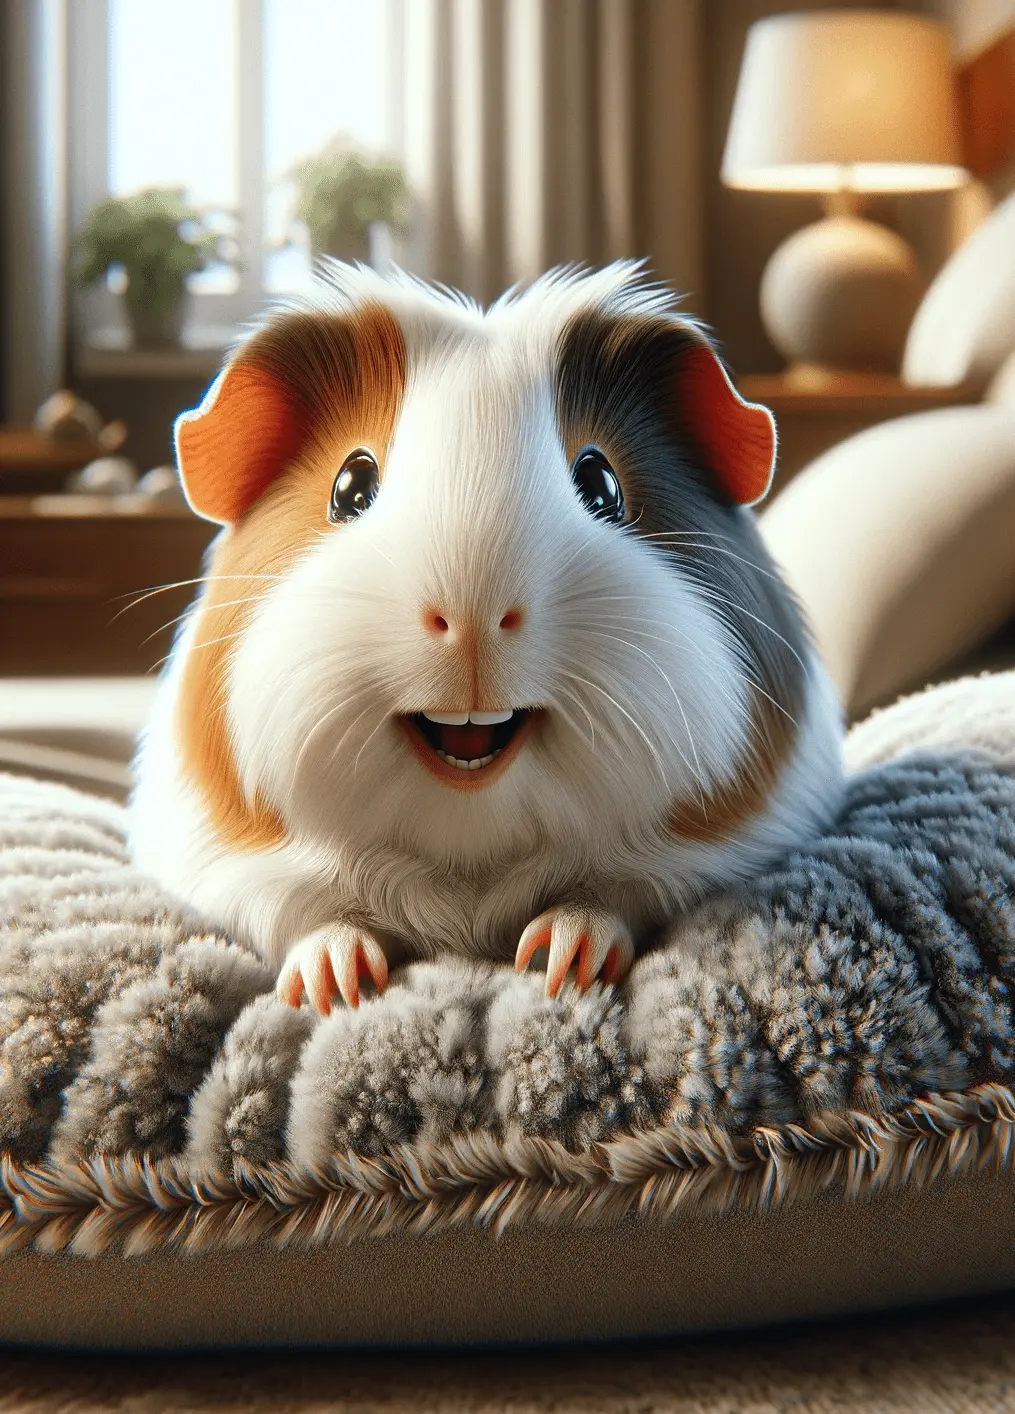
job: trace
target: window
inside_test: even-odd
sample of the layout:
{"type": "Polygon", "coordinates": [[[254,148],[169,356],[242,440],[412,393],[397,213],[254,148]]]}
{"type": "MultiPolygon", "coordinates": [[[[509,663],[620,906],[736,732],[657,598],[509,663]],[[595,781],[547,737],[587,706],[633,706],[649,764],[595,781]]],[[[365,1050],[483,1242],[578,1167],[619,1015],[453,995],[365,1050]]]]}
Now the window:
{"type": "MultiPolygon", "coordinates": [[[[124,195],[152,186],[179,186],[220,230],[234,229],[240,247],[240,269],[220,263],[189,279],[192,296],[188,333],[191,343],[222,347],[267,294],[285,294],[306,285],[310,272],[309,242],[291,218],[294,190],[289,174],[295,164],[340,137],[371,156],[390,153],[397,148],[399,85],[393,81],[395,7],[400,0],[172,0],[77,0],[70,8],[71,221],[75,230],[105,194],[124,195]]],[[[115,346],[125,339],[113,286],[85,292],[78,305],[79,326],[92,342],[115,346]]]]}
{"type": "Polygon", "coordinates": [[[332,139],[341,135],[363,151],[378,154],[394,150],[394,127],[390,99],[392,85],[386,82],[386,58],[392,51],[388,26],[390,15],[386,5],[350,0],[264,0],[264,170],[267,178],[264,193],[265,287],[273,293],[300,286],[309,277],[310,265],[306,246],[285,245],[293,189],[285,175],[299,159],[321,150],[332,139]]]}

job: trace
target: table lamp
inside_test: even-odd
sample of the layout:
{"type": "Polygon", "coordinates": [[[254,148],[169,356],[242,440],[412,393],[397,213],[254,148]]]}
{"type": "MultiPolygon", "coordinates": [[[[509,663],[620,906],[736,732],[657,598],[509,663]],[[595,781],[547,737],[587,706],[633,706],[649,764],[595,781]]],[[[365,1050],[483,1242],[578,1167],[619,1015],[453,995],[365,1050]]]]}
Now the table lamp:
{"type": "Polygon", "coordinates": [[[959,136],[949,35],[941,23],[917,14],[868,11],[830,11],[779,15],[756,22],[749,30],[722,165],[722,181],[730,187],[751,190],[819,193],[825,197],[825,218],[794,233],[772,256],[762,278],[760,300],[765,330],[798,376],[843,369],[897,372],[905,336],[922,290],[914,252],[898,234],[859,215],[864,194],[942,190],[961,185],[967,175],[959,159],[959,136]]]}

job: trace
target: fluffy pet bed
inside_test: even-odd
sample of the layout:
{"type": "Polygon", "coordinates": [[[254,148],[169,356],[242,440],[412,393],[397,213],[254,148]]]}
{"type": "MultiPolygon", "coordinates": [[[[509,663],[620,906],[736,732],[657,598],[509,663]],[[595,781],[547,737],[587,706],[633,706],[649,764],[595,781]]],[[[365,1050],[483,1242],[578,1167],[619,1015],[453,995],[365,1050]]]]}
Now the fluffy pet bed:
{"type": "Polygon", "coordinates": [[[800,1314],[988,1287],[1015,1279],[1015,1200],[1010,1179],[1015,1053],[1015,674],[964,682],[897,705],[851,734],[849,798],[835,832],[738,891],[717,896],[674,925],[620,988],[544,1000],[539,977],[451,960],[396,972],[387,995],[323,1020],[275,1001],[271,977],[258,958],[167,899],[128,865],[121,808],[50,783],[4,776],[0,784],[0,1304],[0,1339],[79,1344],[161,1345],[261,1341],[473,1340],[623,1334],[800,1314]]]}

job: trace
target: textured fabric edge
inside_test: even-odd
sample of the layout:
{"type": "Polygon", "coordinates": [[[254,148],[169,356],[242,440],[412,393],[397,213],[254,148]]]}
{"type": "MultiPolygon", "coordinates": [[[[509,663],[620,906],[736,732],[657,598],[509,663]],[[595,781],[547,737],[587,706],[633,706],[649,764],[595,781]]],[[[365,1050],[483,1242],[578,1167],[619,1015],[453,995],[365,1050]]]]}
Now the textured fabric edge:
{"type": "Polygon", "coordinates": [[[128,1256],[168,1247],[195,1253],[269,1240],[286,1247],[401,1234],[419,1236],[471,1226],[498,1233],[524,1224],[601,1226],[631,1219],[667,1221],[692,1211],[761,1210],[833,1191],[852,1201],[886,1188],[919,1187],[993,1166],[1010,1169],[1015,1131],[1015,1091],[993,1082],[962,1091],[927,1095],[889,1116],[837,1111],[814,1117],[807,1126],[760,1127],[739,1138],[708,1126],[659,1126],[573,1153],[558,1143],[526,1137],[501,1138],[484,1131],[436,1144],[403,1145],[377,1158],[338,1153],[326,1167],[302,1170],[287,1164],[256,1168],[237,1161],[232,1172],[194,1173],[179,1158],[132,1157],[23,1165],[0,1156],[0,1257],[24,1248],[94,1257],[117,1245],[128,1256]]]}

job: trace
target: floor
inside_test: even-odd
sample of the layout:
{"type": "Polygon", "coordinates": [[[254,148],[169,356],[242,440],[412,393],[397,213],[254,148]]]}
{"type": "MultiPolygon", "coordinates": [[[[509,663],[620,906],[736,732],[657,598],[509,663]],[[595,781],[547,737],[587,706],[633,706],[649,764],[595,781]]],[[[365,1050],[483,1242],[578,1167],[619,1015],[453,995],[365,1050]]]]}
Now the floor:
{"type": "Polygon", "coordinates": [[[206,1414],[297,1414],[366,1414],[370,1411],[411,1411],[415,1414],[695,1414],[890,1414],[983,1414],[987,1411],[1015,1411],[1015,1297],[1014,1293],[970,1303],[764,1332],[593,1348],[466,1353],[286,1354],[138,1358],[11,1353],[0,1359],[0,1414],[206,1414]]]}

